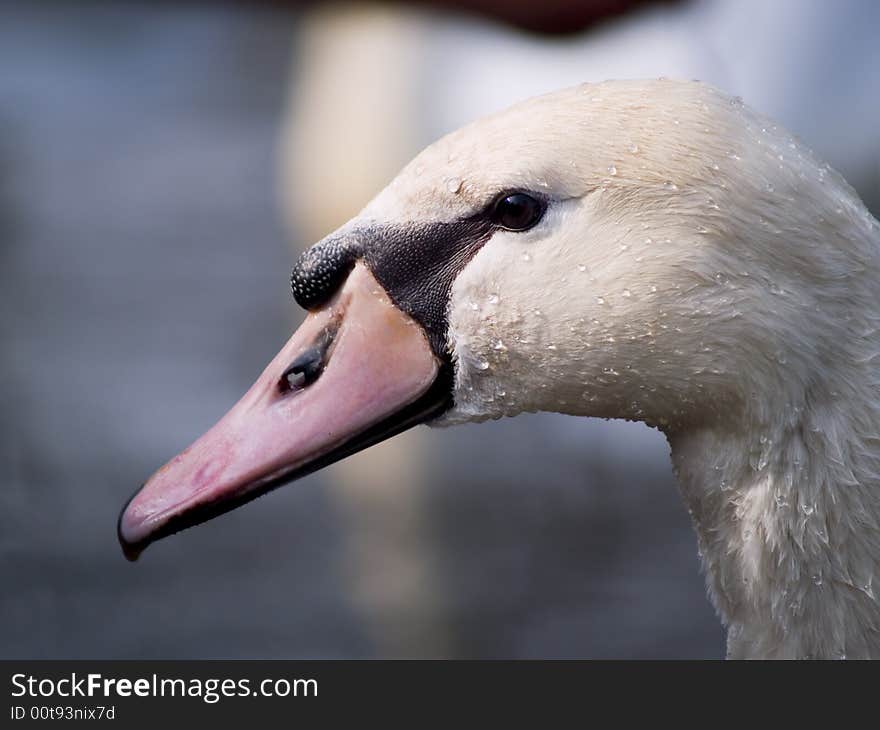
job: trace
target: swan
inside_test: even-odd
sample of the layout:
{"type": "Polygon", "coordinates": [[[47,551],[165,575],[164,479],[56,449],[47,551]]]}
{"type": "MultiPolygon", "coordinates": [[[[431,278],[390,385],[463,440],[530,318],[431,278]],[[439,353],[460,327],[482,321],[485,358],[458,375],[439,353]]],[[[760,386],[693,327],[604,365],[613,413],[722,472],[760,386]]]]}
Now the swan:
{"type": "Polygon", "coordinates": [[[219,423],[150,478],[124,507],[117,527],[123,548],[132,559],[152,541],[212,517],[416,424],[450,425],[541,411],[642,421],[666,435],[681,492],[695,527],[711,600],[728,631],[728,658],[866,658],[880,655],[880,611],[873,579],[880,566],[880,403],[875,359],[880,355],[880,226],[846,182],[780,126],[707,84],[661,79],[585,84],[531,99],[465,126],[425,149],[353,219],[302,254],[291,275],[292,294],[310,314],[252,387],[219,423]]]}

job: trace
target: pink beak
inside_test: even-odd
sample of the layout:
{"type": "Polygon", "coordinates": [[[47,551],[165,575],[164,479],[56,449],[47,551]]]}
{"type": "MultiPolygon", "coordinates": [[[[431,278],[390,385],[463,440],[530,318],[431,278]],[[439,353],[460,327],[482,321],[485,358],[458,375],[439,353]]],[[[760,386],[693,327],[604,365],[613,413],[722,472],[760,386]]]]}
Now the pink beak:
{"type": "Polygon", "coordinates": [[[118,534],[125,555],[133,561],[149,543],[232,509],[280,485],[318,469],[439,414],[448,404],[450,385],[437,375],[442,370],[420,325],[394,305],[366,267],[358,263],[334,298],[323,308],[310,314],[241,400],[208,432],[155,473],[130,500],[119,517],[118,534]]]}

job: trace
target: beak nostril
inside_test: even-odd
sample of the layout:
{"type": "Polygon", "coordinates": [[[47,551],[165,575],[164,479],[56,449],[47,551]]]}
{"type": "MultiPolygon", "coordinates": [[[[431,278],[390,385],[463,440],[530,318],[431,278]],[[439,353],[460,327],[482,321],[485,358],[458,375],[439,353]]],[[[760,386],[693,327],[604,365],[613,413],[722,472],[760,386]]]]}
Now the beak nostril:
{"type": "Polygon", "coordinates": [[[279,391],[285,392],[302,389],[317,380],[323,370],[324,364],[322,351],[316,347],[311,347],[300,354],[284,372],[279,382],[279,391]]]}
{"type": "Polygon", "coordinates": [[[321,333],[312,346],[300,353],[287,369],[283,373],[278,383],[278,388],[281,393],[301,390],[315,382],[320,376],[328,363],[332,344],[337,330],[328,328],[321,333]]]}

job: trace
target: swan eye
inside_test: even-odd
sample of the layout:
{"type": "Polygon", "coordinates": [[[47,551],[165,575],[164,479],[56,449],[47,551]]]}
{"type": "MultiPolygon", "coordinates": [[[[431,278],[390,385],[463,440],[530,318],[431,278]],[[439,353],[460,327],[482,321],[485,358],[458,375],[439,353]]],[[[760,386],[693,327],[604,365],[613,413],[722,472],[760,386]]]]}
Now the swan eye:
{"type": "Polygon", "coordinates": [[[525,231],[536,225],[543,217],[546,207],[544,202],[526,193],[516,192],[503,194],[495,201],[490,211],[490,217],[493,223],[508,230],[515,231],[525,231]]]}

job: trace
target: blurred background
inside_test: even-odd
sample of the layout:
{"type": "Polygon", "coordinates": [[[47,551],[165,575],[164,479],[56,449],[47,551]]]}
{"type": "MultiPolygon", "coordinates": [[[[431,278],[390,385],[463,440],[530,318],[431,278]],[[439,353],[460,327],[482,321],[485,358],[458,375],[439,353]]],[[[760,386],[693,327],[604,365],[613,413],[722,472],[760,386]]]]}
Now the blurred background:
{"type": "Polygon", "coordinates": [[[545,2],[315,3],[165,3],[5,0],[0,7],[0,455],[0,655],[4,658],[431,658],[722,657],[725,638],[705,595],[693,533],[678,497],[663,436],[636,424],[537,415],[450,430],[422,427],[148,550],[137,564],[126,564],[115,541],[118,509],[145,477],[216,421],[256,377],[301,317],[288,292],[288,273],[297,252],[351,217],[421,146],[470,119],[532,94],[588,80],[666,76],[708,80],[782,122],[843,173],[877,215],[880,204],[880,3],[758,0],[545,2]]]}

